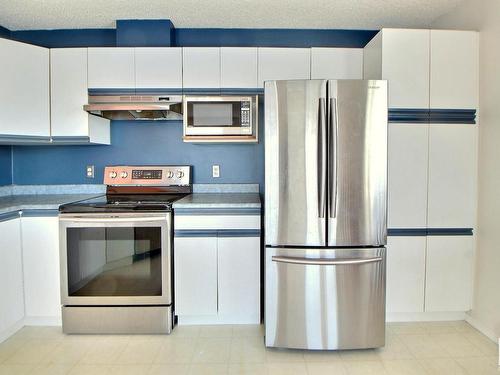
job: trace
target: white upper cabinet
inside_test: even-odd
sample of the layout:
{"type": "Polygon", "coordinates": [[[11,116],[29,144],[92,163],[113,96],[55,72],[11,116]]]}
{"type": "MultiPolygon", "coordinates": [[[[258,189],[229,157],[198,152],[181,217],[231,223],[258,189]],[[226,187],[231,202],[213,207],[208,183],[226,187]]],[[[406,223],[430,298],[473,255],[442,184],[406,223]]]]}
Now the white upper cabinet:
{"type": "Polygon", "coordinates": [[[220,66],[220,48],[210,47],[185,47],[183,50],[183,88],[220,88],[221,82],[220,75],[221,71],[220,66]]]}
{"type": "Polygon", "coordinates": [[[426,281],[425,311],[434,312],[450,311],[459,312],[470,310],[472,303],[473,267],[473,236],[429,236],[427,240],[426,281]]]}
{"type": "Polygon", "coordinates": [[[310,63],[311,50],[308,48],[258,48],[258,77],[259,87],[263,87],[266,80],[280,80],[303,79],[310,79],[311,74],[310,63]]]}
{"type": "Polygon", "coordinates": [[[363,76],[363,48],[311,48],[311,79],[361,79],[363,76]]]}
{"type": "Polygon", "coordinates": [[[430,42],[430,107],[438,109],[474,109],[478,108],[479,88],[479,33],[472,31],[432,30],[430,42]]]}
{"type": "Polygon", "coordinates": [[[142,48],[135,48],[135,88],[165,88],[169,89],[173,88],[178,89],[182,88],[182,48],[156,47],[152,48],[146,47],[142,48]]]}
{"type": "Polygon", "coordinates": [[[257,48],[249,47],[224,47],[220,49],[221,63],[221,88],[258,88],[258,55],[257,48]]]}
{"type": "Polygon", "coordinates": [[[61,48],[50,50],[51,120],[51,135],[55,143],[60,139],[67,139],[83,137],[92,143],[110,144],[110,135],[109,120],[90,115],[82,108],[88,100],[87,76],[88,72],[87,55],[87,48],[61,48]]]}
{"type": "Polygon", "coordinates": [[[428,228],[474,228],[476,212],[476,190],[477,170],[476,166],[477,154],[477,127],[473,125],[431,124],[429,136],[429,179],[428,202],[428,228]]]}
{"type": "Polygon", "coordinates": [[[135,88],[135,48],[106,47],[104,48],[88,48],[88,88],[135,88]]]}
{"type": "Polygon", "coordinates": [[[6,135],[44,137],[50,137],[49,70],[49,49],[0,38],[0,84],[0,107],[0,135],[6,135]]]}
{"type": "Polygon", "coordinates": [[[386,304],[387,312],[399,313],[402,312],[424,312],[424,304],[425,272],[426,236],[416,237],[404,237],[388,237],[387,250],[387,291],[386,304]]]}
{"type": "Polygon", "coordinates": [[[388,79],[389,95],[389,108],[429,108],[429,48],[430,30],[400,29],[384,29],[365,47],[364,66],[364,79],[388,79]]]}
{"type": "Polygon", "coordinates": [[[425,124],[401,124],[389,124],[388,130],[388,228],[425,228],[427,224],[427,198],[428,182],[427,178],[428,168],[428,140],[429,126],[425,124]]]}

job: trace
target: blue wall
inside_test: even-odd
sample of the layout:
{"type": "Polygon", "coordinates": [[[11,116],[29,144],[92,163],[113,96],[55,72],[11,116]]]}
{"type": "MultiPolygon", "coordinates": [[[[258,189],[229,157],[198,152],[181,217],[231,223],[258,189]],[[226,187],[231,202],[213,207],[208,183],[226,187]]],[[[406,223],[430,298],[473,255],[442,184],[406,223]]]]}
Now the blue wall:
{"type": "Polygon", "coordinates": [[[7,31],[12,39],[51,48],[60,47],[89,47],[125,45],[144,46],[146,41],[150,46],[203,46],[278,47],[344,47],[349,48],[364,47],[379,30],[324,30],[302,29],[235,29],[199,28],[171,29],[171,36],[166,36],[165,26],[157,20],[149,20],[158,29],[156,33],[154,28],[147,28],[144,33],[128,29],[127,33],[112,29],[90,29],[74,30],[70,29],[52,30],[39,30],[7,31]],[[127,43],[126,37],[132,42],[127,43]]]}
{"type": "MultiPolygon", "coordinates": [[[[112,146],[13,146],[13,167],[12,184],[58,184],[101,183],[103,178],[103,166],[115,164],[189,164],[194,166],[193,183],[259,183],[263,190],[264,176],[263,106],[260,102],[259,134],[260,144],[190,144],[182,142],[182,124],[178,122],[113,122],[111,132],[112,146]],[[85,179],[85,165],[96,165],[96,179],[85,179]],[[221,168],[221,178],[211,178],[211,164],[218,164],[221,168]]],[[[363,47],[378,31],[366,30],[302,30],[280,29],[175,29],[168,20],[117,21],[118,29],[50,30],[11,31],[0,28],[13,39],[48,47],[109,46],[122,45],[145,45],[208,46],[265,46],[298,47],[326,46],[333,47],[363,47]]],[[[4,159],[0,150],[0,165],[10,165],[10,152],[4,159]]],[[[8,174],[0,173],[0,183],[11,183],[8,174]]]]}
{"type": "Polygon", "coordinates": [[[0,146],[0,185],[8,185],[12,183],[12,171],[11,146],[0,146]]]}
{"type": "Polygon", "coordinates": [[[112,123],[111,132],[112,146],[14,146],[13,151],[14,162],[13,175],[13,184],[62,184],[103,183],[103,166],[115,164],[184,164],[193,165],[193,183],[264,183],[263,136],[259,144],[198,144],[182,143],[182,122],[178,121],[167,122],[143,121],[121,121],[112,123]],[[96,166],[95,180],[85,178],[85,166],[91,164],[96,166]],[[212,164],[220,164],[221,178],[212,178],[212,164]]]}

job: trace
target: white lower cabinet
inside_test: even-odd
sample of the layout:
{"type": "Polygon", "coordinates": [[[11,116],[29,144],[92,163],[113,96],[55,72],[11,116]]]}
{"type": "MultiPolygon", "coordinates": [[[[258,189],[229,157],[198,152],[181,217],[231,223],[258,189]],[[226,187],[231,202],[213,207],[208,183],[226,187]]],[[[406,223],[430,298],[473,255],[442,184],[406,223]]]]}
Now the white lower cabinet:
{"type": "Polygon", "coordinates": [[[261,312],[260,257],[260,215],[230,214],[203,215],[203,213],[186,215],[176,213],[174,219],[175,232],[174,245],[175,313],[178,317],[179,324],[259,324],[261,312]]]}
{"type": "Polygon", "coordinates": [[[427,253],[425,310],[429,312],[455,312],[468,311],[471,307],[473,275],[473,236],[431,236],[427,238],[427,253]]]}
{"type": "Polygon", "coordinates": [[[217,239],[218,257],[218,314],[224,319],[230,319],[234,323],[260,323],[260,237],[220,237],[217,239]]]}
{"type": "Polygon", "coordinates": [[[414,237],[402,236],[400,237],[389,237],[387,247],[387,271],[386,308],[387,312],[395,313],[408,312],[424,312],[424,304],[425,272],[426,236],[414,237]]]}
{"type": "Polygon", "coordinates": [[[52,324],[57,323],[61,316],[60,287],[59,236],[59,228],[58,217],[28,217],[21,218],[24,274],[25,311],[28,324],[52,324]]]}
{"type": "Polygon", "coordinates": [[[1,342],[21,327],[22,321],[24,317],[23,277],[21,238],[20,218],[15,218],[7,221],[0,222],[0,285],[3,285],[0,289],[0,342],[1,342]]]}
{"type": "Polygon", "coordinates": [[[174,256],[175,262],[174,266],[175,278],[175,311],[178,316],[217,315],[217,237],[182,237],[180,238],[175,238],[174,249],[174,256]]]}

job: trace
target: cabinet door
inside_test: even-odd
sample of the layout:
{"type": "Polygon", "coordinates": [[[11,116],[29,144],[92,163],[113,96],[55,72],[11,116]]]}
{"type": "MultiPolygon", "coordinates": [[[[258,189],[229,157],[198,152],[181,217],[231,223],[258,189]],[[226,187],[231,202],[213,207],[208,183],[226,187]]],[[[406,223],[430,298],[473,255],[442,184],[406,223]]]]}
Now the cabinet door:
{"type": "Polygon", "coordinates": [[[135,88],[135,75],[134,48],[123,48],[112,47],[108,48],[88,48],[88,88],[135,88]]]}
{"type": "Polygon", "coordinates": [[[388,237],[387,252],[387,295],[386,308],[388,312],[424,312],[425,263],[426,236],[420,237],[388,237]]]}
{"type": "Polygon", "coordinates": [[[427,194],[428,186],[427,182],[428,166],[428,138],[429,126],[425,124],[389,124],[388,132],[388,228],[425,228],[427,224],[427,194]]]}
{"type": "Polygon", "coordinates": [[[0,83],[0,134],[7,135],[44,137],[50,137],[49,90],[49,49],[0,38],[0,83]]]}
{"type": "Polygon", "coordinates": [[[431,108],[442,109],[474,109],[478,107],[479,89],[479,33],[472,31],[431,30],[430,79],[430,104],[431,108]]]}
{"type": "Polygon", "coordinates": [[[382,79],[388,80],[389,94],[389,108],[429,108],[429,46],[430,30],[392,29],[383,29],[382,34],[382,79]]]}
{"type": "Polygon", "coordinates": [[[221,57],[221,88],[258,88],[257,65],[257,48],[224,47],[220,49],[221,57]]]}
{"type": "Polygon", "coordinates": [[[182,48],[170,48],[156,47],[154,48],[135,48],[135,70],[136,88],[157,88],[182,89],[182,48]]]}
{"type": "Polygon", "coordinates": [[[471,307],[471,302],[473,275],[473,236],[461,236],[457,237],[445,236],[429,236],[427,240],[426,286],[425,311],[468,311],[471,307]]]}
{"type": "Polygon", "coordinates": [[[259,87],[264,87],[264,81],[271,80],[310,79],[310,49],[306,48],[258,48],[258,77],[259,87]]]}
{"type": "Polygon", "coordinates": [[[260,324],[260,237],[218,237],[218,314],[226,321],[235,324],[260,324]]]}
{"type": "Polygon", "coordinates": [[[476,212],[476,187],[477,173],[476,169],[477,149],[477,127],[473,125],[431,124],[429,138],[429,180],[428,203],[428,226],[432,228],[474,228],[476,212]]]}
{"type": "Polygon", "coordinates": [[[363,49],[359,48],[311,48],[311,79],[361,79],[363,75],[363,49]]]}
{"type": "Polygon", "coordinates": [[[204,47],[185,47],[183,50],[183,88],[220,88],[220,48],[204,47]]]}
{"type": "Polygon", "coordinates": [[[52,136],[88,136],[88,113],[82,109],[87,102],[88,98],[87,87],[87,48],[60,48],[50,50],[51,61],[50,63],[51,73],[50,77],[51,81],[51,132],[52,136]]]}
{"type": "Polygon", "coordinates": [[[7,221],[0,222],[0,284],[3,286],[0,289],[0,341],[6,333],[6,331],[10,329],[24,317],[23,280],[22,255],[21,243],[20,220],[18,218],[7,221]]]}
{"type": "Polygon", "coordinates": [[[60,291],[60,284],[59,241],[59,226],[57,217],[22,217],[22,233],[24,276],[25,300],[27,317],[57,317],[61,314],[60,291]]]}
{"type": "Polygon", "coordinates": [[[175,260],[174,270],[175,274],[175,313],[180,316],[185,315],[191,316],[196,315],[217,315],[217,237],[176,237],[174,246],[175,250],[174,258],[175,260]]]}

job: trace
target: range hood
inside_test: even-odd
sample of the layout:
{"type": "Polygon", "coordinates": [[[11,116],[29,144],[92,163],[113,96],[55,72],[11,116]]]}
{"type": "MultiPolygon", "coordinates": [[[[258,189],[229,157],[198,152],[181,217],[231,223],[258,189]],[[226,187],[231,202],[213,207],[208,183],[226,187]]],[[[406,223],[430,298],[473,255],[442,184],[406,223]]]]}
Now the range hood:
{"type": "Polygon", "coordinates": [[[82,108],[91,114],[113,120],[182,120],[182,95],[89,95],[88,100],[88,104],[82,108]]]}

